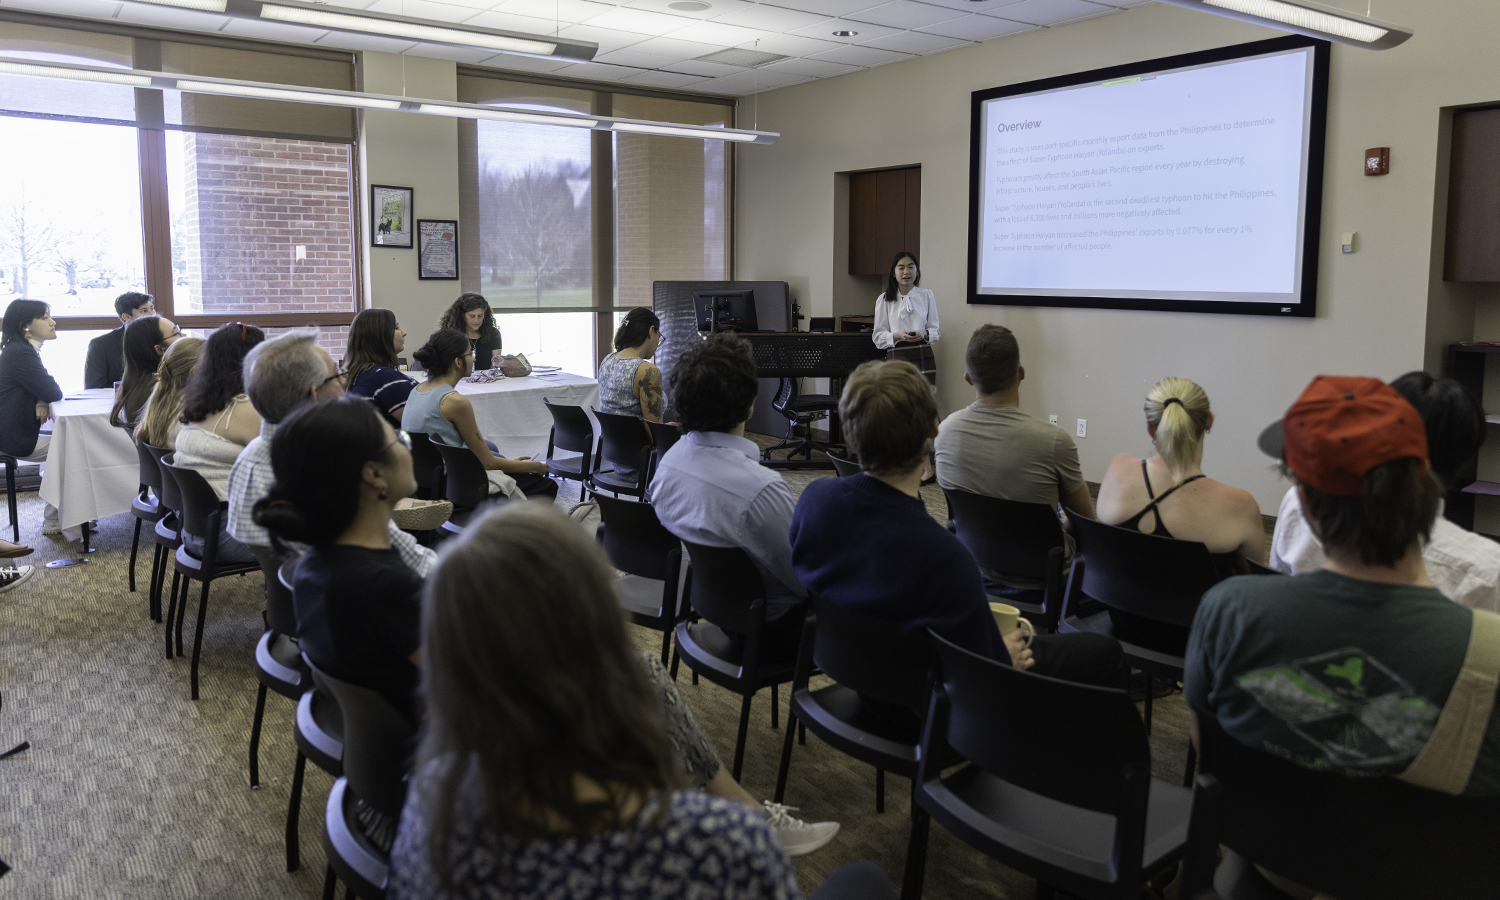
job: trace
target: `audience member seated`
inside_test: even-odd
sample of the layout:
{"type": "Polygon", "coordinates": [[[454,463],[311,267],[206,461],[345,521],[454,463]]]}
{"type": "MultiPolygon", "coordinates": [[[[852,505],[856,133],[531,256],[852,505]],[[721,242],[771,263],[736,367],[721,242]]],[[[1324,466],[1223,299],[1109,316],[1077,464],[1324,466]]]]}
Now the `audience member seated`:
{"type": "Polygon", "coordinates": [[[277,541],[311,545],[296,567],[293,588],[300,647],[313,663],[334,677],[381,692],[415,724],[420,718],[418,654],[422,581],[391,545],[391,512],[397,502],[416,491],[410,453],[397,433],[369,403],[351,397],[300,406],[282,421],[270,442],[275,481],[269,493],[253,505],[253,519],[277,541]]]}
{"type": "Polygon", "coordinates": [[[154,388],[141,409],[134,436],[137,441],[154,447],[173,448],[182,425],[180,420],[185,389],[192,372],[201,358],[205,344],[203,340],[191,337],[182,337],[174,342],[162,358],[157,369],[154,388]]]}
{"type": "Polygon", "coordinates": [[[527,456],[511,459],[496,455],[479,431],[473,408],[468,398],[457,392],[456,384],[474,371],[474,361],[469,342],[462,333],[452,330],[440,330],[433,333],[423,347],[414,352],[414,356],[428,372],[428,380],[410,392],[402,416],[401,428],[410,433],[434,435],[452,447],[467,446],[486,470],[490,483],[490,495],[519,499],[530,496],[552,499],[557,493],[557,484],[547,477],[547,464],[527,456]]]}
{"type": "MultiPolygon", "coordinates": [[[[1416,408],[1424,422],[1431,468],[1445,490],[1451,489],[1457,476],[1471,466],[1485,437],[1487,427],[1481,407],[1456,380],[1416,370],[1398,378],[1390,385],[1416,408]]],[[[1429,539],[1422,548],[1426,571],[1434,586],[1450,599],[1472,608],[1500,612],[1500,546],[1490,539],[1464,529],[1444,517],[1441,505],[1429,539]]],[[[1303,514],[1296,486],[1289,489],[1280,504],[1270,556],[1271,567],[1289,575],[1320,569],[1324,559],[1323,548],[1303,514]]],[[[1264,433],[1274,439],[1271,446],[1262,446],[1270,454],[1280,459],[1280,422],[1264,433]]]]}
{"type": "Polygon", "coordinates": [[[1021,628],[1001,636],[990,610],[981,575],[969,550],[932,517],[919,493],[922,472],[938,429],[937,406],[927,383],[915,365],[900,360],[863,362],[848,379],[838,407],[845,435],[863,470],[852,477],[815,479],[804,491],[796,507],[790,533],[794,568],[801,582],[826,602],[916,631],[928,628],[962,647],[1019,668],[1080,682],[1114,686],[1120,682],[1120,645],[1112,638],[1093,634],[1037,635],[1028,648],[1021,628]]]}
{"type": "Polygon", "coordinates": [[[1209,590],[1193,622],[1185,672],[1185,697],[1192,706],[1216,716],[1223,729],[1242,743],[1310,767],[1363,777],[1389,775],[1452,794],[1493,795],[1500,792],[1500,718],[1490,713],[1497,688],[1493,667],[1481,672],[1465,664],[1500,654],[1500,617],[1451,602],[1427,578],[1423,555],[1443,492],[1429,465],[1427,440],[1419,413],[1399,393],[1373,378],[1316,377],[1283,417],[1285,462],[1312,532],[1320,539],[1324,555],[1321,569],[1289,577],[1235,577],[1209,590]],[[1466,759],[1451,738],[1472,739],[1466,759]]]}
{"type": "MultiPolygon", "coordinates": [[[[597,376],[599,387],[599,410],[608,413],[638,417],[661,423],[664,410],[663,383],[661,370],[650,360],[661,343],[660,320],[650,308],[638,307],[628,312],[617,329],[613,341],[614,350],[599,365],[597,376]]],[[[634,480],[639,474],[638,467],[615,460],[609,460],[617,477],[623,480],[634,480]]],[[[651,442],[650,434],[643,424],[644,446],[651,442]]]]}
{"type": "Polygon", "coordinates": [[[182,336],[172,321],[152,315],[138,317],[125,327],[124,347],[125,369],[110,415],[111,424],[125,428],[132,436],[156,384],[156,374],[161,360],[167,349],[182,336]]]}
{"type": "MultiPolygon", "coordinates": [[[[261,418],[260,434],[245,447],[232,466],[229,477],[228,532],[262,558],[279,561],[281,554],[273,552],[270,533],[254,520],[254,505],[270,493],[275,480],[272,458],[273,441],[280,424],[294,411],[310,404],[343,396],[346,389],[329,352],[318,344],[316,329],[297,329],[253,348],[244,360],[244,378],[247,397],[261,418]]],[[[436,554],[392,523],[389,529],[391,543],[403,562],[419,577],[425,577],[435,563],[436,554]]],[[[299,554],[306,548],[299,544],[286,549],[299,554]]],[[[405,499],[397,504],[398,508],[413,502],[405,499]]]]}
{"type": "MultiPolygon", "coordinates": [[[[1012,501],[1061,506],[1087,518],[1094,518],[1094,508],[1072,437],[1063,429],[1020,411],[1020,384],[1025,378],[1017,341],[1010,329],[986,323],[973,333],[966,349],[966,382],[975,388],[977,401],[945,418],[935,439],[936,477],[941,487],[1012,501]]],[[[1015,596],[1044,589],[1045,583],[1035,577],[984,570],[990,594],[1015,596]]],[[[1072,536],[1065,531],[1065,548],[1068,559],[1073,553],[1072,536]]]]}
{"type": "Polygon", "coordinates": [[[406,333],[400,327],[393,312],[382,308],[370,308],[357,314],[350,328],[344,365],[348,395],[369,398],[394,426],[400,428],[403,409],[416,381],[397,369],[397,356],[404,348],[406,333]]]}
{"type": "Polygon", "coordinates": [[[688,348],[673,366],[670,386],[673,406],[686,433],[661,459],[652,485],[651,502],[663,526],[683,540],[711,546],[743,548],[760,569],[766,593],[766,626],[761,647],[773,658],[794,656],[800,641],[807,593],[794,572],[788,535],[795,505],[790,489],[779,473],[761,466],[758,446],[744,436],[746,422],[752,413],[759,386],[750,343],[735,335],[717,334],[688,348]]]}
{"type": "MultiPolygon", "coordinates": [[[[265,338],[260,329],[239,323],[223,325],[211,334],[184,391],[183,410],[179,418],[183,425],[175,440],[174,463],[201,473],[222,503],[228,499],[228,480],[230,469],[244,447],[260,432],[260,419],[243,392],[242,368],[245,355],[265,338]]],[[[248,562],[253,560],[251,549],[228,534],[226,514],[219,539],[218,559],[222,562],[248,562]]],[[[202,536],[187,535],[184,543],[190,554],[201,555],[204,550],[202,536]]]]}
{"type": "MultiPolygon", "coordinates": [[[[0,451],[21,461],[45,463],[52,434],[41,434],[41,426],[51,418],[50,403],[62,400],[63,392],[43,365],[39,352],[44,342],[56,338],[56,326],[47,303],[19,298],[8,303],[0,330],[0,451]]],[[[60,535],[57,509],[47,502],[44,510],[43,535],[60,535]]],[[[4,546],[12,548],[18,546],[6,542],[4,546]]]]}
{"type": "Polygon", "coordinates": [[[485,370],[499,365],[502,337],[496,325],[490,305],[482,295],[470,292],[462,294],[441,316],[437,326],[441,330],[454,330],[464,335],[469,342],[476,369],[485,370]]]}
{"type": "MultiPolygon", "coordinates": [[[[392,858],[387,894],[392,899],[564,896],[577,900],[799,897],[793,868],[764,814],[747,803],[688,790],[664,720],[660,697],[619,614],[611,573],[595,543],[555,510],[516,504],[485,517],[449,546],[426,594],[421,632],[427,719],[392,858]]],[[[818,896],[893,898],[890,884],[867,866],[834,874],[818,896]]]]}
{"type": "Polygon", "coordinates": [[[85,362],[84,385],[85,389],[113,388],[116,382],[122,381],[125,371],[123,342],[126,325],[137,318],[155,315],[154,301],[152,295],[138,292],[126,292],[116,298],[114,305],[122,325],[91,340],[88,346],[85,362]]]}

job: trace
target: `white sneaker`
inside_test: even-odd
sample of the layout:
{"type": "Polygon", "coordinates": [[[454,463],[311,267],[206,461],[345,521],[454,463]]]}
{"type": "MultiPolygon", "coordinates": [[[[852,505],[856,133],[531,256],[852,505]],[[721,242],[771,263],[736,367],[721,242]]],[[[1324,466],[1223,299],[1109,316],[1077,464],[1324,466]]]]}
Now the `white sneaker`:
{"type": "Polygon", "coordinates": [[[815,852],[830,843],[839,832],[841,827],[837,822],[808,823],[792,815],[798,809],[769,801],[764,801],[763,805],[767,819],[775,831],[783,849],[791,858],[815,852]]]}
{"type": "Polygon", "coordinates": [[[0,593],[11,590],[27,580],[34,574],[35,568],[29,565],[0,569],[0,593]]]}

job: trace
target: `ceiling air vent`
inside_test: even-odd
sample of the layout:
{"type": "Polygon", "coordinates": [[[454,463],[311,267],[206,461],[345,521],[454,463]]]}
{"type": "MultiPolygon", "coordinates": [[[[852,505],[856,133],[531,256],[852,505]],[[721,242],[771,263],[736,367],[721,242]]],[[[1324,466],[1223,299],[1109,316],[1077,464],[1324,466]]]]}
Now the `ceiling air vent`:
{"type": "Polygon", "coordinates": [[[739,48],[730,48],[694,58],[698,61],[753,68],[789,58],[788,56],[749,49],[739,48]]]}

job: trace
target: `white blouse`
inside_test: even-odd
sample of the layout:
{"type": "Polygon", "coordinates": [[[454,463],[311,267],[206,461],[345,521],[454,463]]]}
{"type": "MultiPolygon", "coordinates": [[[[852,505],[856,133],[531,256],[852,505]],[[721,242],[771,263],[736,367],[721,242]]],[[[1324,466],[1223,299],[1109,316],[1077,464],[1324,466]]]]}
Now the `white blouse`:
{"type": "Polygon", "coordinates": [[[889,349],[895,346],[893,331],[926,331],[928,343],[936,343],[939,339],[939,319],[935,296],[931,290],[914,286],[908,293],[897,300],[887,301],[884,293],[877,298],[874,319],[873,339],[878,348],[889,349]]]}

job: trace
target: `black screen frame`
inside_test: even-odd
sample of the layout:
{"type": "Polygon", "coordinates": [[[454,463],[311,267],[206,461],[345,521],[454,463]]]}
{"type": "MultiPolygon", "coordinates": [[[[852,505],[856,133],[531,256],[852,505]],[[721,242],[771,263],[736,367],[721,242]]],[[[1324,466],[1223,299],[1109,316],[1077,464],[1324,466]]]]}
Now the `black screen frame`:
{"type": "Polygon", "coordinates": [[[977,305],[1104,309],[1255,315],[1315,318],[1316,309],[1331,45],[1328,41],[1297,35],[1289,36],[1137,62],[972,92],[971,107],[967,303],[977,305]],[[1303,48],[1313,49],[1313,81],[1309,120],[1308,167],[1304,210],[1302,271],[1299,303],[1288,305],[1273,303],[1205,300],[981,294],[978,290],[979,255],[977,251],[982,203],[982,104],[994,99],[1219,62],[1303,48]]]}

